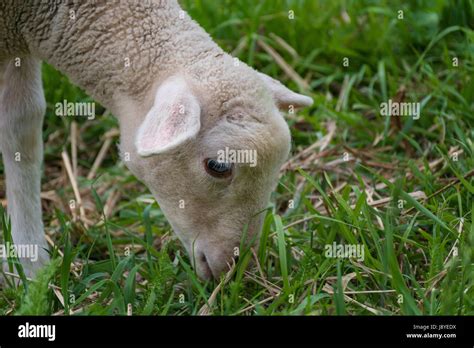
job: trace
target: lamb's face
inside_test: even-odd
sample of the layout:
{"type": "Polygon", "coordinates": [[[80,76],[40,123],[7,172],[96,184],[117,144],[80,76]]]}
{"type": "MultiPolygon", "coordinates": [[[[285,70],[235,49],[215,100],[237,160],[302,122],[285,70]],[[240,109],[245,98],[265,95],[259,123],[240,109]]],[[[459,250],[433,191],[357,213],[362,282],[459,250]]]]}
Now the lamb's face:
{"type": "Polygon", "coordinates": [[[226,270],[233,256],[237,256],[244,231],[246,231],[247,244],[255,238],[261,226],[261,221],[271,193],[277,182],[279,170],[289,151],[290,143],[289,129],[282,119],[269,126],[273,129],[272,133],[251,123],[242,122],[239,126],[224,119],[219,124],[190,141],[182,150],[171,155],[165,155],[157,165],[156,175],[149,177],[148,184],[176,233],[185,246],[200,277],[206,279],[212,276],[218,277],[221,272],[226,270]]]}
{"type": "Polygon", "coordinates": [[[201,126],[201,118],[209,118],[201,106],[201,101],[191,93],[184,80],[172,78],[160,86],[154,107],[147,115],[137,134],[136,143],[139,165],[130,165],[136,168],[134,172],[152,191],[175,232],[183,243],[199,276],[204,279],[218,276],[228,269],[233,257],[238,256],[241,242],[247,245],[258,240],[261,225],[270,196],[277,183],[279,170],[288,155],[290,147],[290,133],[287,125],[275,106],[273,100],[261,101],[266,107],[257,114],[244,104],[228,109],[214,121],[201,126]]]}

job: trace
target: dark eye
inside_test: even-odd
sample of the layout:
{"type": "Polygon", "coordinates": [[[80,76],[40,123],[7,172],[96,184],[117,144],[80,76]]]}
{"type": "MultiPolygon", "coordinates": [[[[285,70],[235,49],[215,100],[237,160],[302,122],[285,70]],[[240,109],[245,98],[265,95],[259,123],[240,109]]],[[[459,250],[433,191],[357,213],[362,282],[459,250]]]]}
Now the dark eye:
{"type": "Polygon", "coordinates": [[[204,165],[207,173],[214,177],[219,178],[224,178],[229,177],[232,173],[233,166],[232,163],[220,162],[214,159],[205,159],[204,161],[204,165]]]}

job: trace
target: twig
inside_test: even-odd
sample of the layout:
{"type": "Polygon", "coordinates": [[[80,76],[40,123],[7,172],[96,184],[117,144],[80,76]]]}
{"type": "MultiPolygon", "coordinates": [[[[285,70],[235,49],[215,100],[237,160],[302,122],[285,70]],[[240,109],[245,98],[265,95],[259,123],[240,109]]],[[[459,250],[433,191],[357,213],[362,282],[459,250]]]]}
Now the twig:
{"type": "Polygon", "coordinates": [[[288,64],[286,62],[272,47],[267,44],[262,40],[258,39],[257,42],[275,61],[282,69],[298,86],[302,90],[308,90],[309,86],[307,82],[288,64]]]}
{"type": "Polygon", "coordinates": [[[202,316],[211,314],[210,313],[210,308],[213,304],[217,296],[217,295],[221,289],[231,278],[234,272],[235,268],[235,260],[232,259],[232,265],[229,265],[229,270],[226,274],[224,279],[219,283],[211,294],[206,304],[204,304],[198,312],[198,315],[202,316]]]}
{"type": "Polygon", "coordinates": [[[71,126],[71,150],[72,162],[72,166],[74,177],[78,178],[77,177],[78,175],[77,166],[77,138],[78,134],[77,129],[77,123],[74,121],[72,121],[71,126]]]}
{"type": "Polygon", "coordinates": [[[82,201],[78,186],[76,179],[73,174],[69,157],[66,151],[62,151],[62,157],[66,170],[69,179],[73,189],[77,204],[79,207],[80,215],[82,222],[86,225],[86,221],[84,207],[83,209],[82,201]]]}
{"type": "Polygon", "coordinates": [[[112,143],[112,138],[108,137],[104,142],[96,158],[90,171],[87,176],[87,180],[92,180],[95,176],[100,166],[104,159],[109,148],[112,143]]]}

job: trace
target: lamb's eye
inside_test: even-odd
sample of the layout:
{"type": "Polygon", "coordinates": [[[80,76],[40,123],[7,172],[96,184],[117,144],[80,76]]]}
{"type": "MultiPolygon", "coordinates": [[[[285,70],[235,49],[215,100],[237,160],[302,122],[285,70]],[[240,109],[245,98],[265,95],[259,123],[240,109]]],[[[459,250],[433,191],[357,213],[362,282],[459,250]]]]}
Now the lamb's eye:
{"type": "Polygon", "coordinates": [[[214,159],[205,159],[204,161],[204,165],[207,173],[214,177],[219,178],[224,178],[229,177],[232,173],[233,166],[232,163],[220,162],[214,159]]]}

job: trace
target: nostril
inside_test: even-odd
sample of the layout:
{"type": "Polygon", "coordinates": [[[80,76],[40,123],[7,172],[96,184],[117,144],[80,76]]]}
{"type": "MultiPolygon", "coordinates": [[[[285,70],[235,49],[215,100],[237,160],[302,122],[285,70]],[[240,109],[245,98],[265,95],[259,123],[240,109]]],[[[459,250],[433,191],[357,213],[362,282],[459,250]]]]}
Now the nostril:
{"type": "Polygon", "coordinates": [[[201,265],[201,269],[203,273],[204,278],[207,279],[211,278],[213,274],[208,261],[204,253],[203,253],[199,255],[199,260],[201,265]]]}
{"type": "Polygon", "coordinates": [[[231,264],[236,264],[239,259],[237,255],[233,255],[233,257],[228,256],[224,257],[224,254],[220,255],[211,255],[212,258],[210,258],[203,252],[200,251],[195,254],[196,265],[198,272],[202,278],[207,280],[211,278],[219,279],[221,275],[228,272],[234,266],[231,264]]]}

